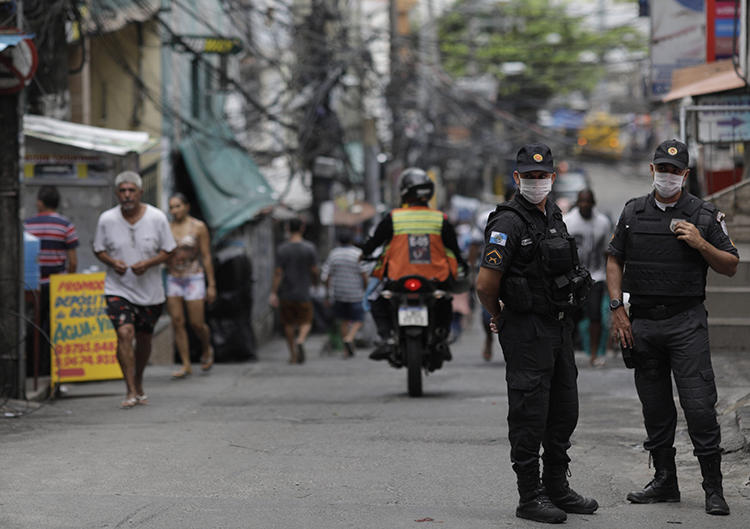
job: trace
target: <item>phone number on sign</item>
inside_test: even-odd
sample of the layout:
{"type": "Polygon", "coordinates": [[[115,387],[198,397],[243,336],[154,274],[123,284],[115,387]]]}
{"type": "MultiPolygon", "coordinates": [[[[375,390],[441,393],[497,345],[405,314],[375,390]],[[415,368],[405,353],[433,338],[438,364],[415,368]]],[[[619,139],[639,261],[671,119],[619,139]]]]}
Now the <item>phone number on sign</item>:
{"type": "Polygon", "coordinates": [[[92,366],[97,365],[117,364],[117,359],[115,355],[105,354],[99,354],[97,355],[65,356],[59,359],[59,368],[82,367],[88,365],[92,366]]]}
{"type": "Polygon", "coordinates": [[[55,353],[59,355],[77,354],[84,353],[112,352],[116,351],[116,341],[105,341],[103,342],[92,342],[60,344],[55,346],[55,353]]]}

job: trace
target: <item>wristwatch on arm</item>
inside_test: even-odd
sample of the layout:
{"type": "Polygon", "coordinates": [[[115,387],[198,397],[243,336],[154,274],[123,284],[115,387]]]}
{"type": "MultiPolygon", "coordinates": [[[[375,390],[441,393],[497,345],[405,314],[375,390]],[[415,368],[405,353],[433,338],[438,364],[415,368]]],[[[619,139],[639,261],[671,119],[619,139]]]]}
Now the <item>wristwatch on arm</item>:
{"type": "Polygon", "coordinates": [[[610,311],[614,311],[620,307],[623,307],[624,305],[623,301],[620,299],[614,299],[610,301],[609,305],[610,311]]]}

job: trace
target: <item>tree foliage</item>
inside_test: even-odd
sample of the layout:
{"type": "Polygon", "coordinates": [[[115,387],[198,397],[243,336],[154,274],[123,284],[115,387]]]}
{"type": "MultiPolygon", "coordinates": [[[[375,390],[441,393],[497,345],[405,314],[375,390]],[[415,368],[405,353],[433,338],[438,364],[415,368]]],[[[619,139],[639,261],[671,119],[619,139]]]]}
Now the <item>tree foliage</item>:
{"type": "Polygon", "coordinates": [[[564,2],[549,0],[510,0],[490,2],[483,0],[459,0],[451,10],[445,12],[438,22],[442,67],[453,77],[469,77],[486,74],[494,76],[499,82],[498,105],[520,113],[525,113],[541,107],[551,96],[576,91],[587,93],[594,87],[605,71],[607,58],[612,50],[623,50],[628,57],[631,52],[645,50],[647,39],[631,26],[622,26],[599,31],[593,19],[570,15],[564,2]]]}

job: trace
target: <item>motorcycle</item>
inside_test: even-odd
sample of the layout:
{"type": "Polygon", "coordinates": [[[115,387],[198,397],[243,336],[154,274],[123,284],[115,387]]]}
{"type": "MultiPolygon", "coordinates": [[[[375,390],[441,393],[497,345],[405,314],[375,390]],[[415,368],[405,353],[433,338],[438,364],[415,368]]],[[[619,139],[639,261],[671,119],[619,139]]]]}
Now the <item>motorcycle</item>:
{"type": "Polygon", "coordinates": [[[389,363],[396,368],[406,367],[408,392],[411,397],[422,396],[422,371],[429,373],[441,368],[443,363],[443,353],[434,347],[437,340],[435,324],[435,305],[438,300],[445,300],[449,305],[452,297],[449,292],[439,289],[433,281],[419,275],[409,275],[396,280],[387,280],[380,294],[381,298],[389,300],[393,317],[393,328],[397,330],[396,350],[389,363]]]}

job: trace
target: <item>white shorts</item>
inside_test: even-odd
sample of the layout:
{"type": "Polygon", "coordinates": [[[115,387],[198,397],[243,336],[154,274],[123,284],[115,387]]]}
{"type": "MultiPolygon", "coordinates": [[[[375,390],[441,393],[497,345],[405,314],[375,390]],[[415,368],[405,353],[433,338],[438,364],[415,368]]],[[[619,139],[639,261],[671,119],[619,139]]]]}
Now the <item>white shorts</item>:
{"type": "Polygon", "coordinates": [[[187,301],[198,300],[205,299],[206,294],[205,283],[205,278],[203,273],[198,273],[180,277],[176,277],[168,274],[166,278],[166,297],[180,297],[187,301]]]}

